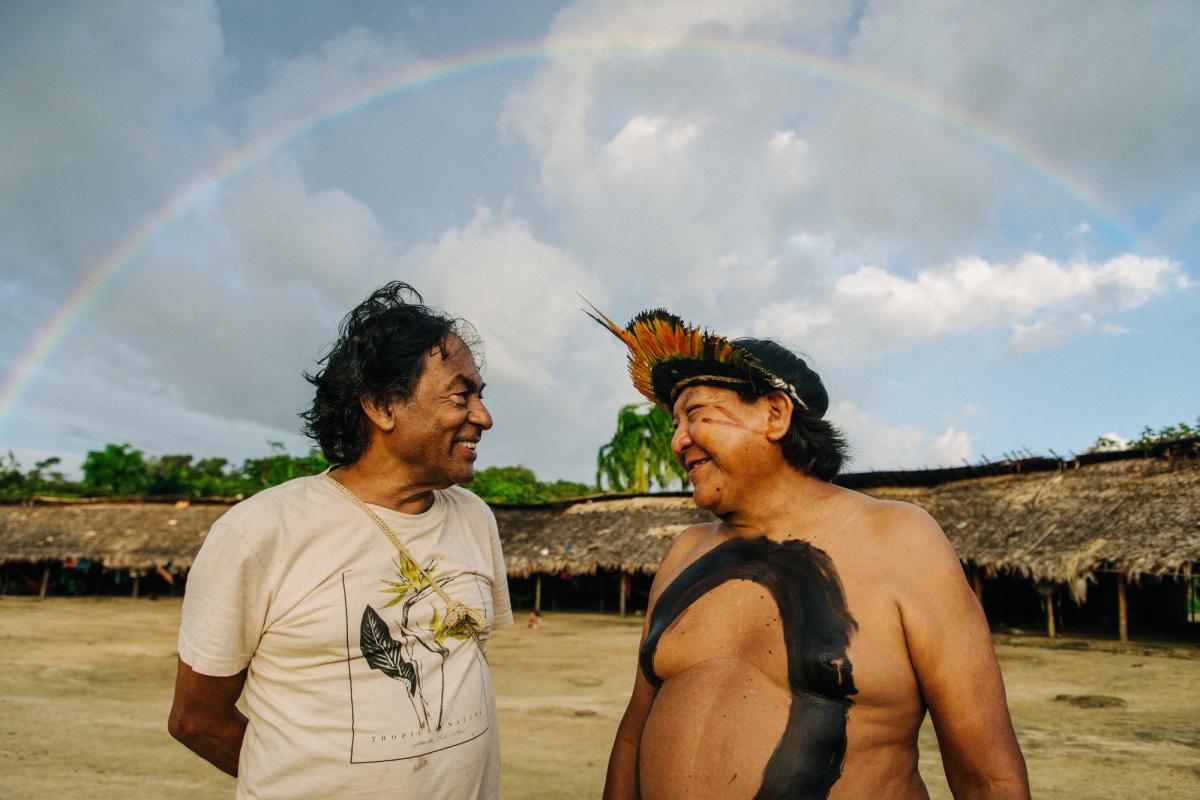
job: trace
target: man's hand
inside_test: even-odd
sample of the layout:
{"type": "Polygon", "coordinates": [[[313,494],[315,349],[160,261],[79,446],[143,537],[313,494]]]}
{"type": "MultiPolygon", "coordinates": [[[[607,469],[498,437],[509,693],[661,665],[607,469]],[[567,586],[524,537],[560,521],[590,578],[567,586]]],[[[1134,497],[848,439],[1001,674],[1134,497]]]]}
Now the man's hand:
{"type": "Polygon", "coordinates": [[[246,679],[247,671],[243,670],[235,675],[224,677],[209,676],[196,672],[180,659],[178,666],[173,704],[168,721],[168,729],[171,735],[194,752],[232,776],[237,776],[240,751],[248,719],[235,707],[246,679]]]}

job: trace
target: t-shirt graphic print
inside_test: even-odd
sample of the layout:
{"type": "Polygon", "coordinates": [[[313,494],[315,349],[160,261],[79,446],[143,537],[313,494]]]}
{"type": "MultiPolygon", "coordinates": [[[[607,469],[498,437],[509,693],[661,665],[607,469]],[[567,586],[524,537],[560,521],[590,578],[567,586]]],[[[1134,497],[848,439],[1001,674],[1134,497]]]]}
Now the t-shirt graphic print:
{"type": "Polygon", "coordinates": [[[469,574],[440,575],[436,560],[424,565],[424,575],[406,555],[398,554],[390,574],[355,602],[350,595],[357,582],[342,576],[346,608],[346,636],[352,711],[351,764],[413,758],[427,755],[473,740],[487,731],[491,723],[484,665],[471,663],[483,657],[463,616],[448,610],[431,582],[436,582],[442,591],[469,606],[485,609],[489,595],[479,576],[469,574]]]}

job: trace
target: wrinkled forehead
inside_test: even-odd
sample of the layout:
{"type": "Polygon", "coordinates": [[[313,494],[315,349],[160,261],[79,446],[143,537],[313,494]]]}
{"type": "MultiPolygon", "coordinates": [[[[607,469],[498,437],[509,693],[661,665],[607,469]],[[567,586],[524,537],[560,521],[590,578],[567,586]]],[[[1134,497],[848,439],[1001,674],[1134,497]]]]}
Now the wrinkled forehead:
{"type": "Polygon", "coordinates": [[[674,412],[678,413],[685,409],[688,405],[696,403],[726,403],[739,399],[738,393],[728,387],[704,383],[700,383],[685,387],[677,396],[673,405],[674,412]]]}

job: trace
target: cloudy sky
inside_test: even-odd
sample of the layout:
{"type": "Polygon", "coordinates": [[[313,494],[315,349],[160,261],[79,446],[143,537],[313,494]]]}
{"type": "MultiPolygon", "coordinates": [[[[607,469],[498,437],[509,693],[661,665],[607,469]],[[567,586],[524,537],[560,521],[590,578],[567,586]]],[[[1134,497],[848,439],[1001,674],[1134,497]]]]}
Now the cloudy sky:
{"type": "Polygon", "coordinates": [[[1107,432],[1126,436],[1200,415],[1200,91],[1200,4],[1188,2],[984,2],[723,0],[460,2],[53,2],[14,0],[0,4],[0,445],[28,467],[49,453],[71,465],[106,442],[128,442],[149,454],[262,456],[273,439],[304,453],[297,416],[310,397],[300,373],[314,368],[343,314],[377,285],[401,277],[439,306],[473,321],[486,341],[487,398],[497,422],[481,447],[481,465],[526,464],[544,478],[592,479],[596,449],[610,437],[617,408],[633,400],[620,345],[580,312],[579,292],[620,321],[659,304],[724,334],[771,336],[805,353],[827,382],[833,418],[850,434],[854,470],[963,464],[1018,451],[1077,453],[1107,432]]]}

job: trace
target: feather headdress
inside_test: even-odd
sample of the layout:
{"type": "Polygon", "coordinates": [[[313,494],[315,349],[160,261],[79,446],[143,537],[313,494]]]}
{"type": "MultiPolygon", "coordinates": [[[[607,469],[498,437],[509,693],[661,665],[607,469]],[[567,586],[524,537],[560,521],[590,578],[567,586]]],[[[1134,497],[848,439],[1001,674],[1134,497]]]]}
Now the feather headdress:
{"type": "Polygon", "coordinates": [[[726,338],[687,324],[680,318],[662,309],[641,312],[623,329],[585,299],[595,313],[585,312],[621,340],[628,349],[628,369],[635,388],[644,396],[669,412],[678,394],[688,386],[698,384],[728,384],[783,390],[800,408],[807,408],[794,386],[765,368],[753,354],[726,338]]]}

